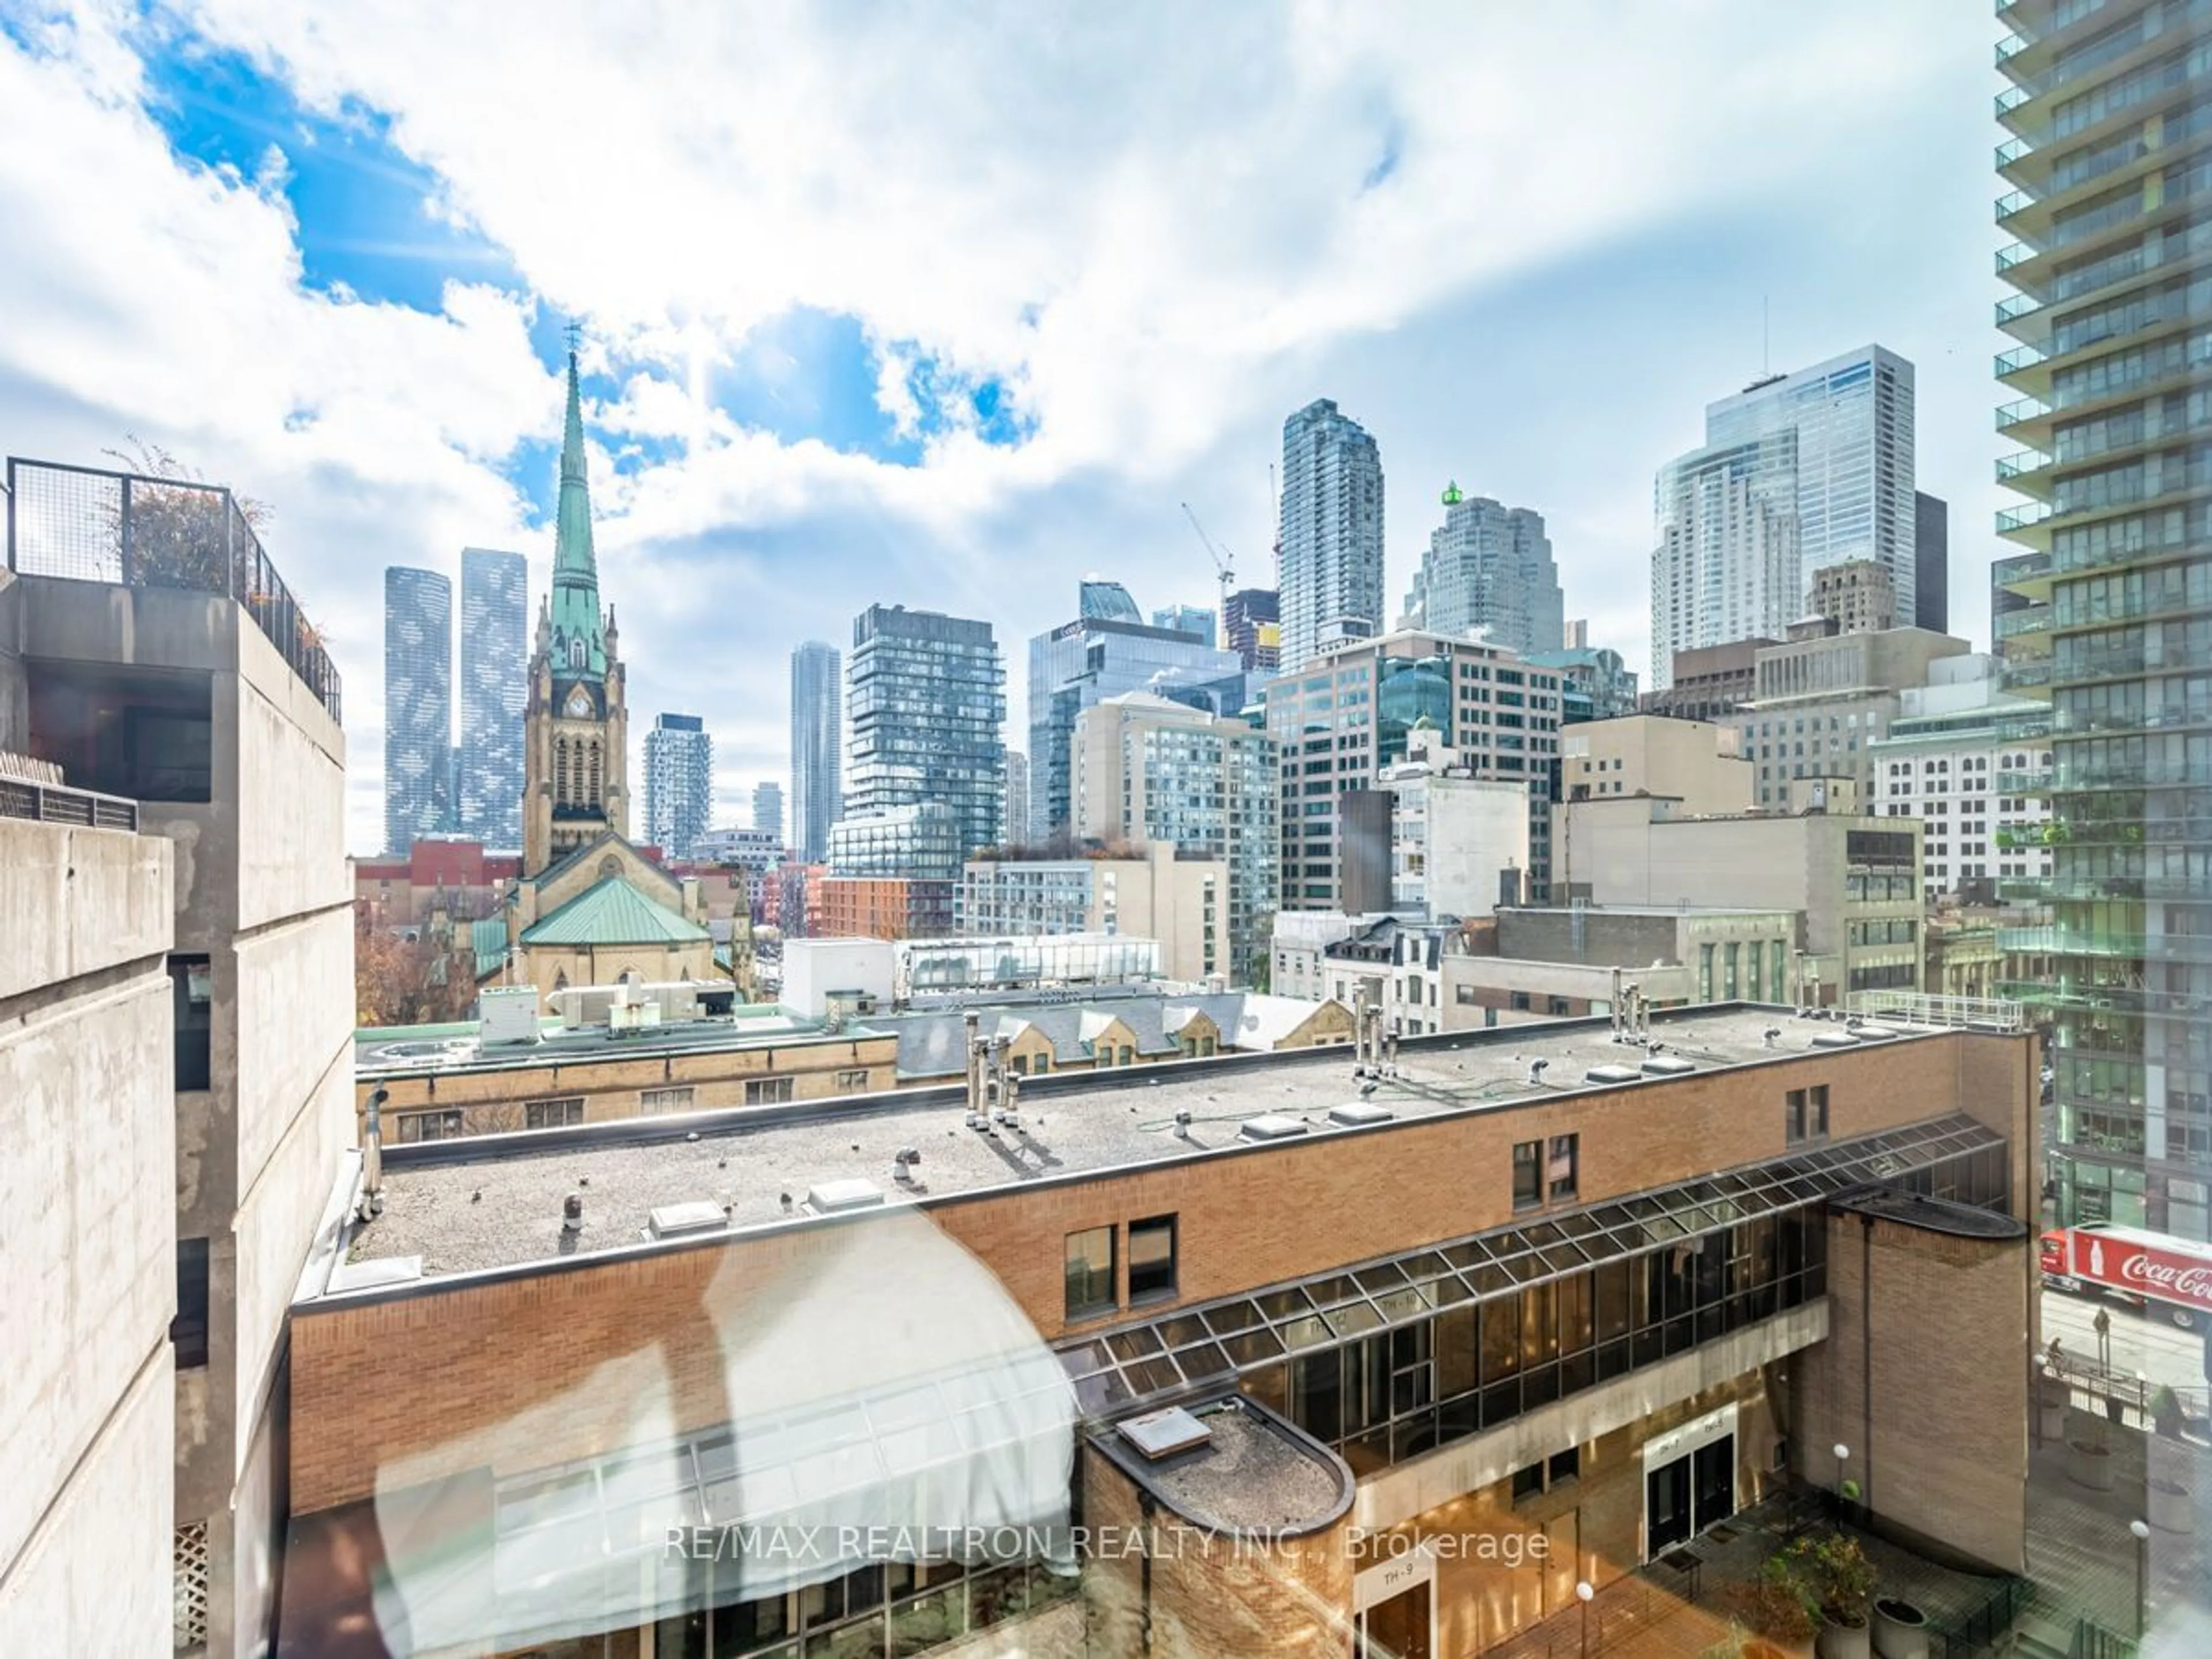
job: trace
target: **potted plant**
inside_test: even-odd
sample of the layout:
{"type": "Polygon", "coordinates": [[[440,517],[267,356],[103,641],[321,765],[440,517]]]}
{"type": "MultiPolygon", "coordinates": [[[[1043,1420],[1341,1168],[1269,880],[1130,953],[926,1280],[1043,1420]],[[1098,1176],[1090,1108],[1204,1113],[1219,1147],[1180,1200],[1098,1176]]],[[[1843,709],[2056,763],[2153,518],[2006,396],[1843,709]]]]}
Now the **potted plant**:
{"type": "Polygon", "coordinates": [[[2147,1518],[2152,1527],[2168,1533],[2186,1534],[2194,1531],[2194,1505],[2187,1487],[2171,1480],[2154,1479],[2148,1482],[2147,1496],[2147,1518]]]}
{"type": "Polygon", "coordinates": [[[1746,1659],[1758,1659],[1754,1650],[1762,1648],[1770,1652],[1801,1653],[1815,1635],[1815,1622],[1781,1565],[1779,1556],[1771,1559],[1757,1579],[1725,1587],[1720,1598],[1731,1622],[1732,1635],[1741,1632],[1735,1649],[1746,1659]]]}
{"type": "Polygon", "coordinates": [[[2161,1385],[2154,1391],[2149,1402],[2149,1410],[2156,1433],[2162,1437],[2180,1438],[2183,1427],[2183,1413],[2179,1396],[2170,1386],[2161,1385]]]}
{"type": "Polygon", "coordinates": [[[2047,1443],[2057,1443],[2064,1438],[2070,1401],[2070,1388],[2064,1377],[2052,1371],[2046,1370],[2039,1376],[2037,1388],[2038,1407],[2042,1439],[2047,1443]]]}
{"type": "Polygon", "coordinates": [[[2066,1449],[2066,1473],[2069,1479],[2090,1491],[2108,1492],[2112,1489],[2113,1480],[2110,1454],[2101,1437],[2089,1431],[2068,1440],[2066,1449]]]}
{"type": "Polygon", "coordinates": [[[1873,1607],[1873,1646],[1881,1659],[1928,1659],[1929,1647],[1927,1627],[1929,1620],[1923,1610],[1904,1598],[1886,1596],[1875,1599],[1873,1607]]]}
{"type": "Polygon", "coordinates": [[[1856,1537],[1839,1531],[1820,1535],[1808,1534],[1791,1541],[1773,1560],[1781,1579],[1795,1589],[1807,1613],[1819,1622],[1816,1648],[1822,1659],[1871,1659],[1869,1620],[1875,1579],[1874,1569],[1856,1537]]]}

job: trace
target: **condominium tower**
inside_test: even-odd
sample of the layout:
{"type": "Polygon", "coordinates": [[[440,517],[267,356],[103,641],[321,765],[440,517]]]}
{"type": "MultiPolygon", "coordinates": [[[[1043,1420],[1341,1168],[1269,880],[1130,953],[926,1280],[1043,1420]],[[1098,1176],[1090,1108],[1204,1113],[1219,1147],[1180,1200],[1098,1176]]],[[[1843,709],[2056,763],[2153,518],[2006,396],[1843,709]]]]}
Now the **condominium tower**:
{"type": "Polygon", "coordinates": [[[2051,880],[2008,884],[2010,896],[2048,899],[2055,925],[1999,944],[2053,952],[2050,981],[2007,988],[2053,1022],[2055,1138],[2048,1170],[2057,1219],[2127,1223],[2202,1240],[2212,1236],[2212,1058],[2203,1017],[2212,985],[2212,687],[2203,671],[2212,626],[2212,509],[2205,459],[2212,379],[2203,348],[2204,277],[2195,268],[2212,211],[2212,76],[2200,7],[2119,0],[2100,6],[2019,0],[1999,14],[2013,32],[1996,49],[2002,72],[1999,225],[2016,240],[1996,254],[1997,270],[2017,292],[1997,307],[1996,322],[2020,343],[1996,360],[2005,390],[1996,423],[2018,450],[1999,464],[1999,477],[2027,500],[1998,516],[1997,531],[2024,550],[2001,564],[2002,580],[2026,605],[1998,616],[2008,689],[2050,700],[2051,767],[1999,779],[2008,795],[2048,790],[2054,821],[2051,880]]]}
{"type": "Polygon", "coordinates": [[[1434,531],[1407,601],[1406,614],[1411,624],[1452,638],[1480,636],[1521,654],[1561,650],[1564,638],[1564,598],[1542,515],[1528,508],[1507,508],[1493,499],[1465,496],[1455,482],[1442,495],[1445,522],[1434,531]]]}
{"type": "Polygon", "coordinates": [[[869,820],[891,824],[942,814],[946,828],[915,842],[912,866],[896,873],[951,881],[966,856],[1000,842],[1005,802],[1004,671],[993,629],[984,622],[878,604],[856,617],[847,673],[847,697],[851,723],[849,783],[842,823],[847,843],[857,845],[869,820]]]}
{"type": "Polygon", "coordinates": [[[757,830],[772,835],[781,842],[784,832],[784,799],[782,785],[772,781],[764,781],[756,785],[752,796],[752,827],[757,830]]]}
{"type": "Polygon", "coordinates": [[[692,858],[699,838],[709,827],[712,798],[712,740],[699,716],[662,713],[645,738],[646,838],[672,858],[692,858]]]}
{"type": "Polygon", "coordinates": [[[447,576],[428,570],[394,565],[385,572],[385,849],[404,854],[416,837],[442,833],[453,827],[450,794],[452,729],[452,584],[447,576]]]}
{"type": "Polygon", "coordinates": [[[1284,428],[1278,591],[1281,614],[1280,670],[1291,672],[1333,645],[1375,636],[1384,628],[1383,476],[1376,441],[1330,400],[1319,399],[1290,416],[1284,428]]]}
{"type": "Polygon", "coordinates": [[[791,659],[790,731],[792,842],[803,863],[819,863],[826,854],[830,828],[842,814],[841,770],[841,659],[837,648],[821,641],[808,641],[793,649],[791,659]]]}
{"type": "Polygon", "coordinates": [[[527,560],[520,553],[471,547],[462,552],[462,611],[459,652],[460,689],[460,738],[455,828],[497,850],[519,850],[522,843],[521,821],[528,650],[527,560]]]}

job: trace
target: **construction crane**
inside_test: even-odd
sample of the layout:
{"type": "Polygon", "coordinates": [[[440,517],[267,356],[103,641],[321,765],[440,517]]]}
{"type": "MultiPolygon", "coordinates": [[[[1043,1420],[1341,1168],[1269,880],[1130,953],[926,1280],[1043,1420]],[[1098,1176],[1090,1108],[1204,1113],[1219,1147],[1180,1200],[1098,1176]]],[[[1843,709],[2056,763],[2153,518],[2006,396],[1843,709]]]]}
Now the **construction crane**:
{"type": "Polygon", "coordinates": [[[1235,578],[1231,561],[1224,550],[1218,548],[1206,534],[1189,504],[1186,501],[1181,504],[1184,513],[1216,565],[1224,601],[1234,586],[1235,578]]]}

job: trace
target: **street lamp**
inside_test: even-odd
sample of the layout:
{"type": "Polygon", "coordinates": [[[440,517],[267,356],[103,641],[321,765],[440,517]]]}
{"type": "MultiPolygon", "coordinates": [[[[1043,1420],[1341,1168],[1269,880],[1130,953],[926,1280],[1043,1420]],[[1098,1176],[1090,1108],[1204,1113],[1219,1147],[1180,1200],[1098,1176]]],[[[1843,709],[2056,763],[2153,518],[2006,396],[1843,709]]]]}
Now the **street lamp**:
{"type": "Polygon", "coordinates": [[[1837,1478],[1837,1489],[1838,1498],[1847,1503],[1856,1503],[1858,1494],[1857,1484],[1847,1478],[1846,1469],[1850,1451],[1849,1446],[1838,1442],[1832,1449],[1838,1465],[1837,1478]]]}
{"type": "Polygon", "coordinates": [[[1588,1659],[1589,1650],[1589,1624],[1590,1607],[1595,1593],[1593,1585],[1585,1579],[1576,1583],[1575,1593],[1582,1606],[1582,1632],[1581,1650],[1583,1659],[1588,1659]]]}
{"type": "Polygon", "coordinates": [[[2148,1574],[2148,1547],[2151,1529],[2147,1522],[2140,1518],[2130,1521],[2128,1529],[2136,1540],[2136,1635],[2139,1642],[2144,1635],[2147,1626],[2148,1574]]]}
{"type": "MultiPolygon", "coordinates": [[[[2100,1370],[2110,1373],[2110,1346],[2109,1336],[2111,1322],[2108,1310],[2100,1306],[2093,1320],[2093,1328],[2098,1340],[2100,1370]]],[[[2106,1391],[2109,1395],[2109,1376],[2106,1379],[2106,1391]]]]}

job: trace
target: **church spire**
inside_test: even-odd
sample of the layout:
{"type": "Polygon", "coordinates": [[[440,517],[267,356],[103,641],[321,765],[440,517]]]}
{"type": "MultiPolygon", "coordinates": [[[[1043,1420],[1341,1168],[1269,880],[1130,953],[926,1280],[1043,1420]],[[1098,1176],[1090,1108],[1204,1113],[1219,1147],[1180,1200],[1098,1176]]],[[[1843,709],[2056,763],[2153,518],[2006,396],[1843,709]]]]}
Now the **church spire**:
{"type": "Polygon", "coordinates": [[[560,475],[551,607],[553,670],[558,678],[602,680],[607,665],[592,529],[574,331],[572,327],[568,364],[568,389],[560,475]]]}

